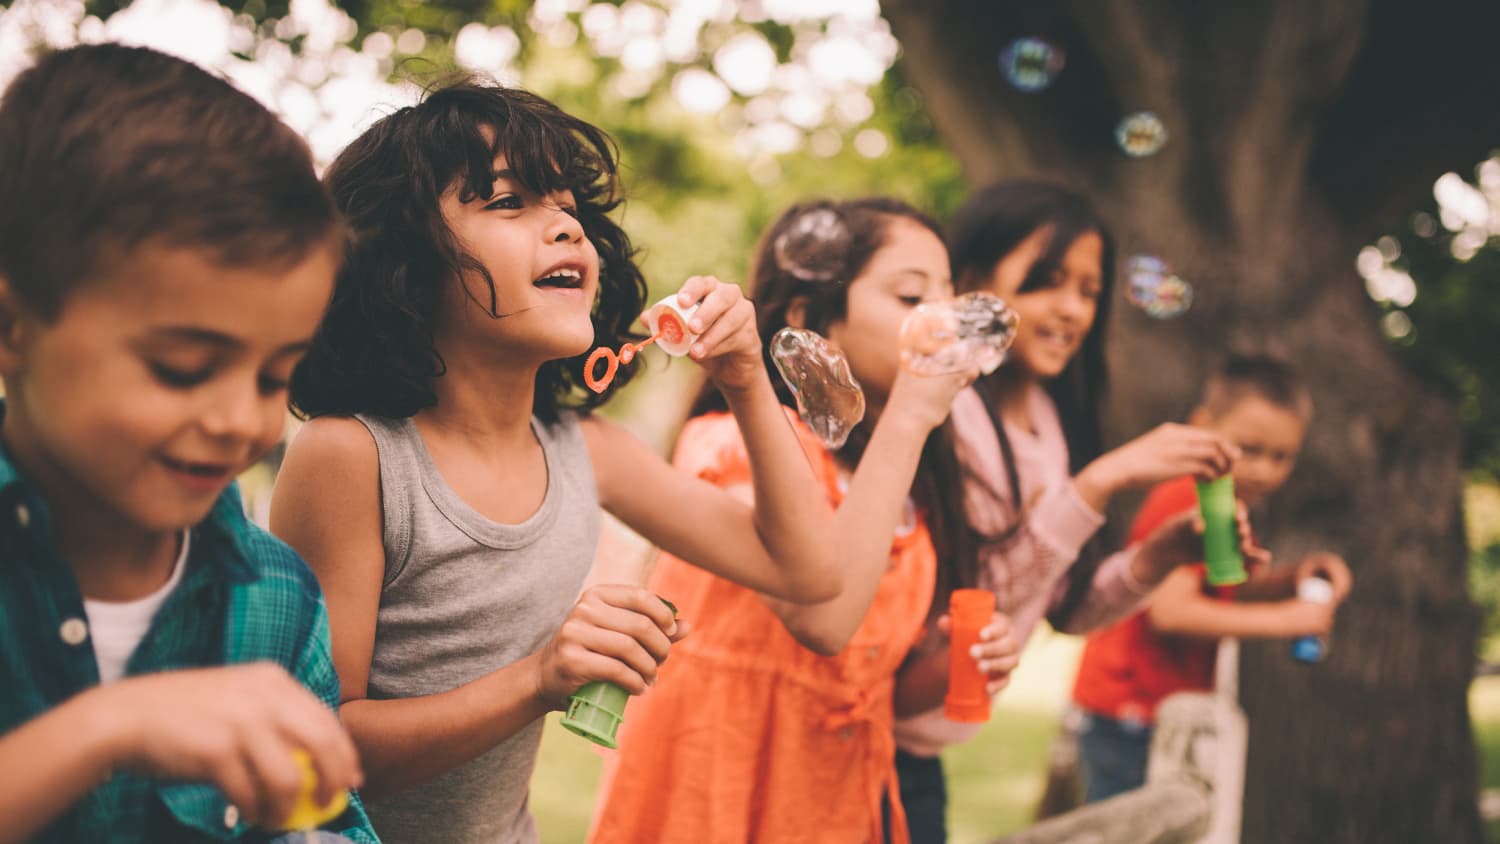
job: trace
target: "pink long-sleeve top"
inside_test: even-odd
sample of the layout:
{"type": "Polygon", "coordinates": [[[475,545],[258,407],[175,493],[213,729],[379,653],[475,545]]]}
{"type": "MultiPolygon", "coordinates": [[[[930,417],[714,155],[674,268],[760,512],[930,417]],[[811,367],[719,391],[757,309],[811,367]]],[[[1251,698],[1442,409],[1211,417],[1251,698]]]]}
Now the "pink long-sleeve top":
{"type": "MultiPolygon", "coordinates": [[[[1024,644],[1040,619],[1061,601],[1067,589],[1066,574],[1084,546],[1105,520],[1079,496],[1070,476],[1068,448],[1054,402],[1040,386],[1032,386],[1026,397],[1031,430],[1006,423],[1021,486],[1020,505],[1017,509],[999,443],[989,414],[975,389],[964,390],[955,400],[952,412],[956,453],[963,476],[964,505],[968,522],[983,537],[1001,537],[979,548],[979,584],[996,592],[998,610],[1008,615],[1016,640],[1024,644]]],[[[1066,632],[1083,632],[1109,624],[1139,609],[1148,593],[1129,572],[1135,549],[1116,552],[1101,563],[1082,602],[1068,621],[1066,632]]],[[[947,721],[941,707],[895,722],[897,746],[914,755],[936,756],[944,746],[970,739],[983,725],[947,721]]],[[[943,641],[930,636],[924,647],[939,647],[943,641]]]]}

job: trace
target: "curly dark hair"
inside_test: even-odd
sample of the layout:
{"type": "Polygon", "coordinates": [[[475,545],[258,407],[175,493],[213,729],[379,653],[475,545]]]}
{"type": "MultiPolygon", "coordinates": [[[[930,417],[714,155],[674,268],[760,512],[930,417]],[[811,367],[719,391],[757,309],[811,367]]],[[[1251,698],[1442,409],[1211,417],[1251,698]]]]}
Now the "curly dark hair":
{"type": "MultiPolygon", "coordinates": [[[[600,294],[592,316],[597,344],[614,346],[641,337],[629,329],[645,304],[646,286],[627,235],[608,215],[622,203],[617,176],[618,149],[608,134],[534,94],[465,75],[432,91],[419,103],[382,118],[344,150],[326,172],[325,181],[354,232],[330,307],[308,354],[290,380],[293,410],[303,417],[365,413],[387,417],[407,417],[437,402],[431,380],[446,372],[431,329],[443,289],[469,271],[489,283],[488,313],[498,319],[493,278],[478,259],[464,250],[445,222],[439,203],[445,191],[457,184],[463,201],[492,196],[495,158],[502,155],[518,181],[538,195],[572,191],[581,225],[600,256],[600,294]]],[[[561,408],[595,408],[627,382],[633,370],[623,369],[608,389],[598,395],[583,389],[583,356],[544,363],[535,382],[535,415],[554,422],[561,408]]]]}

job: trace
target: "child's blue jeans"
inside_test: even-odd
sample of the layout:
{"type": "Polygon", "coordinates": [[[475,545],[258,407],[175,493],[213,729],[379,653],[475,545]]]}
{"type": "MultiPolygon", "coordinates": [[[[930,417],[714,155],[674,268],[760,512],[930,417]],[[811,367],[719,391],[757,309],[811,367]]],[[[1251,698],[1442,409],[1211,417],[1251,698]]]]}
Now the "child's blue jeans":
{"type": "Polygon", "coordinates": [[[1097,802],[1144,785],[1153,727],[1149,724],[1122,721],[1085,711],[1078,737],[1079,762],[1085,788],[1085,803],[1097,802]]]}

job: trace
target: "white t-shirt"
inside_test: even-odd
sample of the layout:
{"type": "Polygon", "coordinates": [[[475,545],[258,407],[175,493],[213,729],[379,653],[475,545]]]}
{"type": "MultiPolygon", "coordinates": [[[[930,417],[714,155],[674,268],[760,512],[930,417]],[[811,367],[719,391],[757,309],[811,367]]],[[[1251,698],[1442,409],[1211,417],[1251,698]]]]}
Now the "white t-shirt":
{"type": "Polygon", "coordinates": [[[122,678],[128,660],[149,629],[154,617],[166,599],[181,581],[189,548],[189,532],[184,530],[179,553],[167,582],[152,594],[133,601],[111,602],[84,599],[84,604],[101,684],[109,683],[122,678]]]}

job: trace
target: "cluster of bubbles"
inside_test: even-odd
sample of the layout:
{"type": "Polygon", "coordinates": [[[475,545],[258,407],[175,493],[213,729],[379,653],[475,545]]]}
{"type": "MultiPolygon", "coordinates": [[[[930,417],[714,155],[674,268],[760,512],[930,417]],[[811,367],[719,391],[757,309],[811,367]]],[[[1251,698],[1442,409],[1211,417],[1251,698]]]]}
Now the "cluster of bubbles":
{"type": "MultiPolygon", "coordinates": [[[[1050,87],[1062,70],[1066,62],[1065,50],[1042,37],[1026,36],[1012,40],[1001,49],[998,59],[1000,71],[1010,85],[1025,93],[1036,93],[1050,87]]],[[[1122,152],[1133,158],[1149,157],[1163,149],[1168,137],[1164,123],[1154,112],[1138,111],[1123,118],[1115,128],[1115,140],[1122,152]]]]}
{"type": "Polygon", "coordinates": [[[770,343],[771,357],[780,375],[794,396],[800,416],[829,450],[840,449],[865,415],[865,401],[862,388],[852,374],[846,358],[836,347],[815,332],[787,326],[776,333],[770,343]]]}
{"type": "Polygon", "coordinates": [[[828,282],[840,280],[851,245],[852,235],[842,216],[832,209],[816,207],[801,214],[789,224],[773,243],[774,259],[781,270],[803,281],[828,282]]]}
{"type": "Polygon", "coordinates": [[[1015,338],[1019,317],[1001,298],[987,292],[972,292],[948,299],[925,303],[914,309],[903,322],[898,340],[902,365],[917,374],[934,375],[964,371],[972,367],[988,375],[1000,366],[1015,338]]]}
{"type": "Polygon", "coordinates": [[[1193,300],[1193,290],[1190,284],[1172,271],[1167,262],[1158,257],[1150,255],[1134,255],[1127,261],[1128,300],[1152,318],[1169,319],[1180,316],[1190,308],[1193,300]]]}

